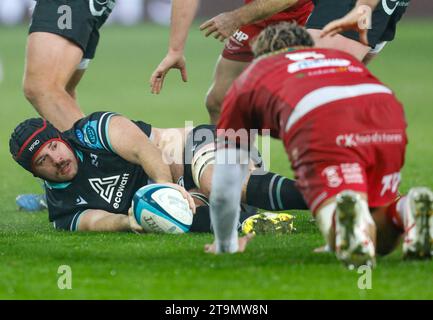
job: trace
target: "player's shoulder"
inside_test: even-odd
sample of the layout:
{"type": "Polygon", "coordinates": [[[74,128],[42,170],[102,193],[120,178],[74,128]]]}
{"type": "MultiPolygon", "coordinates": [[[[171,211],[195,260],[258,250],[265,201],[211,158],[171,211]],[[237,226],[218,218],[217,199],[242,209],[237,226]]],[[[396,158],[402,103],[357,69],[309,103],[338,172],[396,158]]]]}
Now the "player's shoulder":
{"type": "Polygon", "coordinates": [[[108,134],[108,125],[112,117],[118,115],[117,113],[106,111],[99,111],[90,114],[75,122],[72,128],[62,134],[69,141],[81,146],[97,150],[106,150],[111,152],[112,150],[108,134]]]}
{"type": "Polygon", "coordinates": [[[277,55],[272,56],[265,56],[259,57],[252,61],[250,65],[243,71],[241,75],[237,78],[236,82],[238,87],[247,89],[255,85],[266,77],[264,76],[267,75],[274,70],[279,68],[281,63],[281,58],[277,55]]]}

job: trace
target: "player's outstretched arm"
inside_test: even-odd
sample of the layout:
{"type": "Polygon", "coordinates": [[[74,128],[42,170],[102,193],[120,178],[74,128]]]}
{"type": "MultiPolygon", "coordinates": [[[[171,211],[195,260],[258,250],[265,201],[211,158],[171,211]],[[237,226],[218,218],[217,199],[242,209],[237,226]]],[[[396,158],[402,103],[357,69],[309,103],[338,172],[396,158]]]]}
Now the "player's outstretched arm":
{"type": "Polygon", "coordinates": [[[187,77],[186,64],[184,54],[184,49],[188,34],[189,29],[195,16],[199,4],[199,0],[172,0],[171,26],[168,53],[151,75],[150,82],[151,92],[158,95],[162,89],[165,77],[168,71],[173,68],[181,70],[180,71],[183,82],[187,82],[187,77]]]}
{"type": "Polygon", "coordinates": [[[86,231],[109,232],[117,232],[132,231],[136,233],[143,233],[144,231],[142,227],[137,223],[131,212],[128,215],[111,213],[103,210],[96,210],[90,209],[81,214],[77,228],[78,231],[86,231]]]}
{"type": "Polygon", "coordinates": [[[137,125],[128,119],[122,116],[116,115],[111,118],[108,127],[108,134],[111,146],[114,152],[124,159],[134,164],[141,165],[143,169],[152,180],[158,183],[173,182],[169,165],[164,162],[162,156],[161,152],[137,126],[137,125]]]}
{"type": "Polygon", "coordinates": [[[174,185],[169,165],[164,160],[161,152],[139,128],[130,120],[122,116],[117,115],[112,117],[108,126],[108,134],[111,146],[114,152],[124,159],[130,162],[141,166],[150,178],[157,183],[163,183],[168,184],[178,189],[189,203],[192,212],[195,212],[195,207],[193,199],[185,189],[178,185],[174,185]]]}
{"type": "Polygon", "coordinates": [[[211,35],[216,39],[222,41],[234,34],[236,30],[242,26],[262,20],[276,13],[284,10],[292,6],[298,2],[298,0],[256,0],[235,10],[228,12],[222,13],[205,22],[200,26],[200,30],[205,32],[205,36],[207,37],[211,35]]]}
{"type": "Polygon", "coordinates": [[[371,18],[372,12],[378,4],[379,0],[358,0],[354,8],[345,16],[339,19],[333,21],[327,24],[323,29],[321,33],[321,37],[329,36],[333,36],[344,31],[353,30],[358,32],[360,41],[363,45],[368,45],[368,40],[367,36],[368,32],[371,22],[371,18]]]}

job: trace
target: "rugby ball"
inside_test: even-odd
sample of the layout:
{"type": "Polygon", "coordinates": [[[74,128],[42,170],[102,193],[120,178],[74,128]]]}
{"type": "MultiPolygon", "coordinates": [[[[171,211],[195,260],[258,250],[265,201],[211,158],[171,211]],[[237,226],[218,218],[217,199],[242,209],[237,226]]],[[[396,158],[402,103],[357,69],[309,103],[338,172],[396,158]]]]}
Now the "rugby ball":
{"type": "Polygon", "coordinates": [[[186,199],[182,196],[181,192],[174,188],[163,184],[152,184],[140,188],[135,194],[132,201],[132,207],[136,220],[143,228],[146,232],[155,233],[164,233],[177,234],[189,232],[193,219],[193,214],[186,199]]]}

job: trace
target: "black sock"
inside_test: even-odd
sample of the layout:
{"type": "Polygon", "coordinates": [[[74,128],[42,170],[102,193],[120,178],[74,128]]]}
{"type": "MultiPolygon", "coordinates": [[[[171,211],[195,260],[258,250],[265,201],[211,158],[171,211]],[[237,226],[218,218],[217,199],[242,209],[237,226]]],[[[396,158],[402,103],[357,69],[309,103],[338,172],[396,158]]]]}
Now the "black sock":
{"type": "Polygon", "coordinates": [[[308,210],[308,207],[302,195],[295,185],[295,181],[284,177],[275,173],[269,172],[265,174],[254,174],[254,171],[249,180],[246,193],[247,204],[263,209],[274,211],[290,210],[294,209],[303,210],[308,210]]]}

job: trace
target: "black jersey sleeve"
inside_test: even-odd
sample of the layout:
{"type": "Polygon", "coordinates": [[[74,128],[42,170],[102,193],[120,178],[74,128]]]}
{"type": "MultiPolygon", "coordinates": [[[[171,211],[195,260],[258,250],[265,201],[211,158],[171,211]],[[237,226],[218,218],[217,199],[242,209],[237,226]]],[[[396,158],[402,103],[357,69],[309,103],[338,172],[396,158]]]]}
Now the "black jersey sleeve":
{"type": "Polygon", "coordinates": [[[78,210],[69,215],[59,217],[53,221],[53,226],[54,224],[55,229],[59,230],[70,231],[77,231],[78,229],[79,221],[80,217],[88,210],[78,210]]]}
{"type": "MultiPolygon", "coordinates": [[[[79,120],[74,124],[73,128],[64,133],[67,138],[84,147],[95,150],[105,150],[109,152],[115,153],[111,145],[108,132],[109,123],[112,117],[119,114],[112,112],[95,112],[79,120]]],[[[132,121],[149,137],[151,133],[151,126],[145,122],[139,121],[132,121]]]]}
{"type": "Polygon", "coordinates": [[[108,134],[108,126],[111,118],[118,114],[111,112],[96,112],[79,120],[74,124],[73,128],[66,132],[68,139],[72,139],[76,143],[87,148],[95,150],[105,150],[110,152],[114,152],[111,146],[110,140],[108,134]]]}

